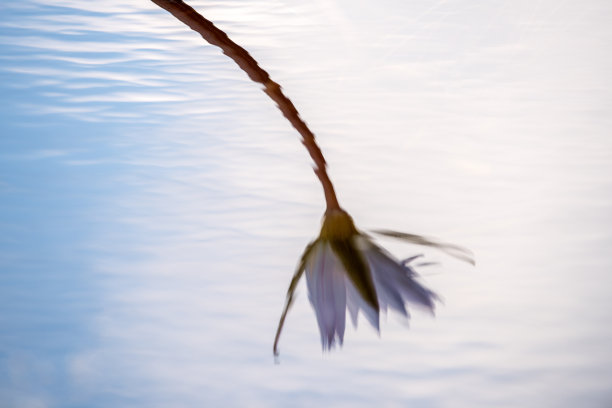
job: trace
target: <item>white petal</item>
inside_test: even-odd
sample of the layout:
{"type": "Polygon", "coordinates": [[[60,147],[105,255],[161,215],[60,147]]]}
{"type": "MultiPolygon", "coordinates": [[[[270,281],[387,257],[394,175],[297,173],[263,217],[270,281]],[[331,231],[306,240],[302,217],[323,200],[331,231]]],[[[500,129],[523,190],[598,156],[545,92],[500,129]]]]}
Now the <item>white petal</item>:
{"type": "Polygon", "coordinates": [[[352,284],[347,278],[347,306],[350,314],[353,327],[357,328],[358,317],[359,307],[358,305],[353,298],[354,298],[353,294],[350,293],[349,285],[353,285],[352,284]]]}
{"type": "Polygon", "coordinates": [[[388,306],[406,316],[405,302],[409,302],[415,305],[421,306],[433,313],[435,305],[434,301],[438,298],[436,294],[423,286],[415,280],[416,272],[408,266],[402,264],[381,248],[371,243],[370,247],[364,251],[370,267],[381,307],[388,306]]]}
{"type": "Polygon", "coordinates": [[[319,242],[306,261],[305,272],[310,301],[315,311],[320,332],[323,349],[329,349],[335,344],[336,336],[342,345],[345,330],[346,300],[345,272],[342,264],[329,245],[324,242],[319,242]]]}
{"type": "Polygon", "coordinates": [[[367,253],[366,257],[372,271],[373,280],[376,288],[380,307],[386,311],[388,306],[406,316],[408,315],[404,305],[405,301],[397,287],[398,286],[397,277],[393,264],[388,264],[387,259],[378,259],[377,254],[371,254],[367,253]]]}
{"type": "Polygon", "coordinates": [[[346,277],[347,303],[354,327],[357,327],[357,316],[360,309],[365,317],[376,330],[379,331],[379,312],[367,302],[363,298],[347,275],[346,277]]]}

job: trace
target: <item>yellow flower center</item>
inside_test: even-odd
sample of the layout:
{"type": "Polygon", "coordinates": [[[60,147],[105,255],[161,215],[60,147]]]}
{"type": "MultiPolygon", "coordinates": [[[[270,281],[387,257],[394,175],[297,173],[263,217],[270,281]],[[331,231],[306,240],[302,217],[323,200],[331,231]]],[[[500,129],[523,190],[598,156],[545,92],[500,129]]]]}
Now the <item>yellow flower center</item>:
{"type": "Polygon", "coordinates": [[[349,214],[343,210],[339,210],[335,210],[327,211],[324,216],[320,237],[326,240],[345,240],[358,233],[353,221],[349,214]]]}

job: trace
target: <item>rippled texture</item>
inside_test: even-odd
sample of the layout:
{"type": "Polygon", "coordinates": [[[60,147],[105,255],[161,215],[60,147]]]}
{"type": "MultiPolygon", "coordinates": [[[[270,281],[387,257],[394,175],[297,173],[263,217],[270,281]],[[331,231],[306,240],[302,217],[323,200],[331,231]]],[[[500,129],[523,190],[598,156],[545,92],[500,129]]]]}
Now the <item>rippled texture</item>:
{"type": "MultiPolygon", "coordinates": [[[[284,331],[282,363],[274,366],[270,350],[288,279],[305,244],[317,234],[324,200],[298,136],[263,93],[221,53],[151,3],[50,1],[9,2],[0,6],[0,83],[3,108],[0,113],[0,404],[9,407],[313,406],[522,407],[606,407],[612,404],[611,306],[612,184],[612,97],[610,44],[612,8],[608,2],[436,2],[260,1],[194,2],[190,3],[245,47],[286,91],[318,138],[343,204],[361,228],[386,228],[440,237],[474,250],[479,265],[474,269],[430,249],[426,258],[444,264],[417,270],[444,299],[435,319],[415,312],[409,331],[392,315],[381,323],[381,338],[365,324],[356,332],[348,325],[343,350],[321,355],[319,335],[303,284],[284,331]]],[[[399,259],[420,253],[422,248],[384,241],[399,259]]]]}

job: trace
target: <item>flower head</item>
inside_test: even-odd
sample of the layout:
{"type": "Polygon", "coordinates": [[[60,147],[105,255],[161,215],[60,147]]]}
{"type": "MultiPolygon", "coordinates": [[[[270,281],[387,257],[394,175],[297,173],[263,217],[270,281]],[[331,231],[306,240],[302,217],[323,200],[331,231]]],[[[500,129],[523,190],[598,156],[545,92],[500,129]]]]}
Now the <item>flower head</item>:
{"type": "MultiPolygon", "coordinates": [[[[391,308],[407,316],[406,303],[420,305],[433,312],[436,295],[416,281],[417,273],[405,262],[399,262],[381,248],[375,245],[369,237],[356,229],[350,216],[341,209],[332,184],[326,170],[326,162],[312,132],[301,118],[295,106],[283,92],[281,88],[246,50],[230,39],[226,34],[184,2],[176,0],[152,0],[157,4],[171,13],[178,19],[197,32],[208,42],[219,47],[254,81],[262,84],[264,92],[274,101],[283,114],[302,137],[302,142],[315,164],[314,170],[323,188],[327,209],[319,238],[308,246],[290,284],[285,305],[275,339],[274,350],[276,355],[278,341],[287,313],[293,301],[293,295],[300,277],[305,271],[310,300],[315,310],[321,334],[323,349],[330,349],[337,341],[341,344],[344,336],[346,307],[350,312],[354,325],[357,320],[357,315],[360,310],[375,328],[379,328],[379,311],[391,308]]],[[[423,245],[435,246],[473,264],[472,258],[461,248],[446,244],[439,244],[416,235],[384,231],[380,233],[423,245]]]]}
{"type": "Polygon", "coordinates": [[[344,210],[327,210],[324,218],[320,236],[306,248],[287,293],[287,301],[279,325],[273,350],[277,355],[277,344],[287,312],[292,303],[294,292],[301,275],[305,273],[310,302],[315,312],[320,332],[323,350],[328,350],[338,343],[343,344],[346,321],[347,308],[355,326],[360,311],[376,330],[379,330],[379,311],[395,310],[408,318],[407,304],[419,306],[433,313],[438,296],[430,290],[417,281],[418,275],[409,264],[410,260],[401,262],[373,242],[369,236],[357,230],[351,217],[344,210]]]}

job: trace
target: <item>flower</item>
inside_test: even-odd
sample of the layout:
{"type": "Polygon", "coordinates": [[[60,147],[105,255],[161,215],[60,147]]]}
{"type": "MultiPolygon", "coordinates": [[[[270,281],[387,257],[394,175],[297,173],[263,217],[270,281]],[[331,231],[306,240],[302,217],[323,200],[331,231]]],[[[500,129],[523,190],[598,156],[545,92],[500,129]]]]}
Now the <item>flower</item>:
{"type": "MultiPolygon", "coordinates": [[[[156,4],[170,12],[178,19],[197,32],[209,43],[219,47],[254,81],[262,84],[264,92],[274,101],[283,114],[302,137],[302,142],[315,164],[314,170],[323,188],[327,208],[319,238],[308,246],[289,286],[285,307],[281,316],[274,344],[274,352],[276,356],[279,337],[288,311],[292,304],[295,290],[301,276],[305,272],[311,304],[315,310],[324,350],[329,349],[338,341],[342,345],[344,334],[346,310],[348,308],[355,326],[360,309],[375,328],[379,330],[379,311],[391,308],[408,317],[405,304],[410,303],[422,306],[433,313],[434,303],[438,298],[434,293],[417,282],[417,273],[408,265],[409,261],[399,262],[384,250],[373,243],[370,237],[356,229],[350,216],[340,208],[334,189],[326,170],[326,162],[312,132],[301,118],[295,106],[285,95],[280,87],[246,50],[231,40],[226,34],[184,2],[177,0],[153,0],[156,4]]],[[[471,263],[474,259],[461,248],[453,245],[440,244],[416,235],[385,231],[380,233],[423,245],[433,246],[471,263]]]]}
{"type": "MultiPolygon", "coordinates": [[[[305,273],[309,300],[315,312],[320,333],[323,351],[331,349],[337,342],[342,345],[344,337],[347,309],[356,328],[357,318],[360,311],[378,332],[380,311],[394,310],[408,318],[407,303],[421,307],[433,314],[436,300],[440,300],[435,293],[417,281],[418,273],[408,264],[414,257],[402,262],[374,243],[368,235],[357,230],[351,217],[343,210],[327,210],[324,218],[320,236],[306,248],[289,288],[285,308],[281,317],[274,345],[274,354],[278,355],[277,344],[287,313],[293,301],[293,296],[301,275],[305,273]]],[[[406,234],[403,238],[414,240],[415,236],[406,234]]],[[[392,235],[397,237],[399,233],[380,232],[387,235],[392,235]]]]}

